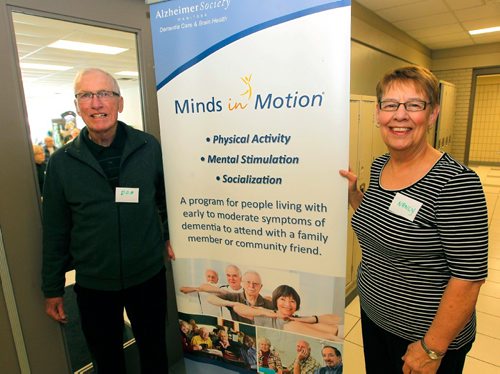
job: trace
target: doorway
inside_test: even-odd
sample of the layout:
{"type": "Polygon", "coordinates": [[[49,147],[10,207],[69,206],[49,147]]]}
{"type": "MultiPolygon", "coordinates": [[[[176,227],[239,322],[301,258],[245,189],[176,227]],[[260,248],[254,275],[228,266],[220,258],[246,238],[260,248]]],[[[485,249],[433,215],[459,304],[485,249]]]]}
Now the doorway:
{"type": "Polygon", "coordinates": [[[500,166],[500,67],[493,67],[495,68],[475,69],[473,73],[473,77],[471,103],[471,114],[469,117],[469,122],[467,135],[466,162],[467,165],[483,166],[500,166]]]}
{"type": "Polygon", "coordinates": [[[12,12],[16,42],[32,142],[41,144],[47,133],[54,131],[56,145],[61,147],[68,132],[65,128],[57,128],[60,123],[67,125],[72,122],[78,129],[84,125],[74,114],[73,80],[76,73],[83,68],[97,67],[107,71],[113,75],[120,85],[121,93],[126,103],[120,118],[125,122],[136,128],[143,129],[137,53],[135,33],[88,25],[18,12],[12,12]]]}
{"type": "MultiPolygon", "coordinates": [[[[32,113],[34,106],[46,106],[40,109],[55,109],[42,122],[52,130],[53,120],[69,120],[61,114],[73,110],[72,80],[80,65],[75,65],[75,70],[66,72],[70,79],[53,83],[59,91],[50,96],[47,84],[39,95],[34,83],[59,76],[57,70],[36,69],[23,63],[43,63],[44,53],[50,52],[57,53],[57,63],[46,63],[50,65],[67,65],[74,56],[86,66],[96,66],[96,53],[86,62],[82,60],[80,51],[69,51],[53,48],[37,48],[30,42],[16,43],[31,31],[33,41],[44,42],[46,37],[30,17],[43,24],[54,20],[90,27],[79,31],[81,37],[92,34],[102,45],[106,36],[112,36],[118,41],[124,33],[131,37],[129,41],[131,54],[137,76],[117,76],[133,119],[124,120],[160,138],[153,66],[152,41],[149,22],[149,5],[135,0],[86,1],[68,0],[61,2],[41,2],[37,0],[0,0],[0,48],[3,52],[0,56],[0,109],[2,113],[0,144],[5,156],[0,159],[0,298],[0,327],[4,333],[0,334],[0,344],[2,351],[0,362],[3,371],[11,373],[65,373],[72,372],[64,335],[60,326],[45,316],[43,295],[40,290],[41,252],[42,235],[40,198],[33,158],[32,144],[41,141],[47,127],[41,133],[35,130],[40,111],[32,113]],[[135,85],[134,93],[127,93],[128,83],[135,85]],[[17,35],[16,30],[24,26],[25,30],[17,35]],[[103,35],[95,34],[98,28],[103,35]]],[[[115,74],[117,67],[110,57],[108,64],[99,66],[115,74]]],[[[65,32],[64,37],[79,35],[65,32]]],[[[76,118],[76,127],[84,125],[76,118]]]]}
{"type": "MultiPolygon", "coordinates": [[[[88,25],[14,11],[12,17],[28,120],[30,138],[35,153],[42,147],[45,151],[42,158],[34,157],[36,170],[41,174],[38,191],[42,192],[43,180],[43,171],[53,151],[74,139],[84,125],[76,114],[74,107],[73,78],[79,70],[89,67],[97,67],[107,71],[114,76],[120,86],[120,91],[126,104],[119,118],[142,131],[142,104],[140,93],[136,37],[135,33],[88,25]]],[[[65,310],[68,316],[68,323],[62,326],[71,368],[74,373],[85,373],[92,370],[91,357],[81,330],[75,294],[73,288],[75,280],[74,271],[68,271],[66,275],[66,283],[64,299],[65,310]]],[[[126,323],[124,334],[124,349],[132,346],[135,340],[125,314],[126,323]]]]}

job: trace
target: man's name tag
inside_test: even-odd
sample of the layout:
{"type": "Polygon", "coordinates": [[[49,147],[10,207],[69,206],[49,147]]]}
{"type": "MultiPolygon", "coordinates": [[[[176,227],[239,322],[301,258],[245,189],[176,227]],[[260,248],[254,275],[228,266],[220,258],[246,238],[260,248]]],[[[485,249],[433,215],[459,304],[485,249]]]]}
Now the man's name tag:
{"type": "Polygon", "coordinates": [[[389,208],[390,211],[409,220],[413,222],[419,210],[423,204],[416,200],[406,196],[398,192],[395,196],[389,208]]]}
{"type": "Polygon", "coordinates": [[[120,203],[138,203],[139,201],[139,188],[121,187],[116,187],[115,194],[115,202],[120,203]]]}

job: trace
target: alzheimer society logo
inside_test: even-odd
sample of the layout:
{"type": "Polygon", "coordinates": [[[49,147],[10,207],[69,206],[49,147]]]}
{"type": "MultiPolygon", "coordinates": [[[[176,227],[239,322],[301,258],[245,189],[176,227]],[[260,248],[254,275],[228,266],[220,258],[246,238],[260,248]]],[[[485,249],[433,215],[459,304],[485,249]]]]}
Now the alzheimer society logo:
{"type": "Polygon", "coordinates": [[[325,94],[324,92],[311,94],[303,93],[298,90],[286,93],[277,93],[271,92],[263,94],[258,92],[255,96],[251,80],[253,79],[251,74],[240,78],[243,84],[242,92],[237,95],[226,100],[219,99],[213,96],[208,100],[197,100],[193,98],[175,99],[173,103],[176,115],[207,113],[215,113],[225,111],[232,112],[250,110],[283,110],[322,107],[325,94]]]}

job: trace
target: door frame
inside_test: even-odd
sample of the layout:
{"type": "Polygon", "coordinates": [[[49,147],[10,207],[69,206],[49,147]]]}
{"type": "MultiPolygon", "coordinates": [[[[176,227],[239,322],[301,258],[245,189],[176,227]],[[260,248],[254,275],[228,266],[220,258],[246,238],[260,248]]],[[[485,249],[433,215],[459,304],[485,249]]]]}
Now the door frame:
{"type": "Polygon", "coordinates": [[[500,66],[493,66],[495,67],[477,68],[473,68],[472,74],[471,93],[469,103],[470,103],[469,108],[466,135],[465,143],[464,164],[469,166],[470,156],[470,147],[473,128],[473,119],[474,113],[475,99],[477,80],[477,76],[500,74],[500,66]]]}
{"type": "MultiPolygon", "coordinates": [[[[4,154],[0,159],[0,217],[1,243],[0,268],[6,267],[7,271],[1,271],[0,304],[0,345],[3,351],[0,357],[0,366],[8,373],[70,373],[70,364],[66,350],[62,328],[45,315],[43,295],[41,291],[41,267],[42,233],[41,210],[24,95],[11,12],[18,12],[136,33],[144,129],[159,139],[160,134],[155,84],[152,42],[149,19],[149,6],[138,0],[109,0],[105,2],[98,0],[79,1],[73,0],[0,0],[0,56],[0,110],[2,114],[0,144],[4,154]]],[[[175,334],[178,330],[175,303],[169,301],[169,319],[167,335],[175,334]]],[[[169,349],[170,362],[175,362],[182,353],[175,346],[169,349]]],[[[172,279],[171,267],[167,267],[167,276],[172,279]]],[[[172,281],[168,289],[173,289],[172,281]]]]}

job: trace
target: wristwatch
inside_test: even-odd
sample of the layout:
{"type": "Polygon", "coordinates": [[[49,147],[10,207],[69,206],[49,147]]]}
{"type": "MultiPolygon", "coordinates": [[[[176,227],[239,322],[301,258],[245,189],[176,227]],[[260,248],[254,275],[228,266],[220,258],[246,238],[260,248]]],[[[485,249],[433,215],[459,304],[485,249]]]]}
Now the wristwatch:
{"type": "Polygon", "coordinates": [[[425,343],[424,339],[423,337],[420,341],[422,347],[429,357],[430,359],[435,360],[441,359],[445,354],[446,353],[439,353],[432,350],[427,347],[425,343]]]}

